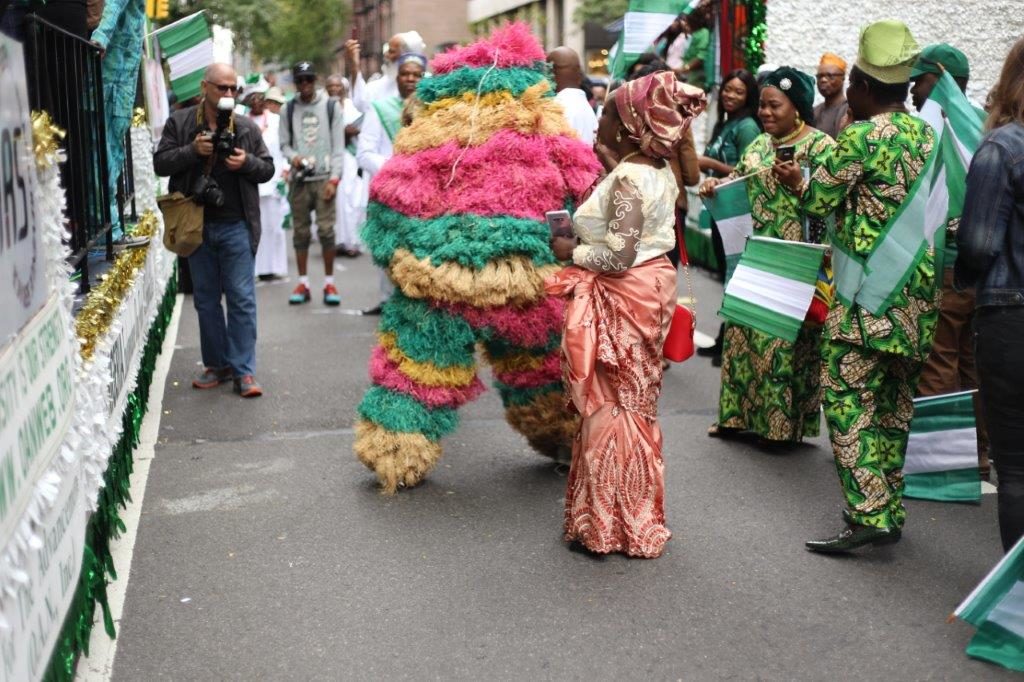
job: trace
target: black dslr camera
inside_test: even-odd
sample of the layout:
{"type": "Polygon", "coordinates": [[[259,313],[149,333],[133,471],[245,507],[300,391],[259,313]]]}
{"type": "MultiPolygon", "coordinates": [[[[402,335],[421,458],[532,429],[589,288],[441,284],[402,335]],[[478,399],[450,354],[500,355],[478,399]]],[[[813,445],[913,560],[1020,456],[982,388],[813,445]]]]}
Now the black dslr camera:
{"type": "MultiPolygon", "coordinates": [[[[216,129],[211,135],[213,146],[213,164],[219,163],[234,153],[236,139],[232,124],[232,116],[234,108],[234,99],[226,97],[219,99],[216,120],[216,129]]],[[[223,206],[225,199],[223,190],[212,176],[204,173],[198,176],[192,189],[192,199],[198,204],[218,208],[223,206]]]]}

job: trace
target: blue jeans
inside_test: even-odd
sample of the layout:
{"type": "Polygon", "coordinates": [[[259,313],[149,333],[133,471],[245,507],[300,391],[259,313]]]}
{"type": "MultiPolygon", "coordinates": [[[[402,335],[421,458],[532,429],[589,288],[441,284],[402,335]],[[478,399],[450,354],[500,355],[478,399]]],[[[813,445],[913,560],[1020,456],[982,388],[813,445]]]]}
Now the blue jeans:
{"type": "Polygon", "coordinates": [[[203,227],[203,243],[188,259],[193,285],[193,300],[198,316],[202,358],[204,366],[215,369],[230,368],[236,377],[255,374],[256,314],[254,259],[251,247],[250,231],[246,220],[229,222],[208,222],[203,227]],[[221,304],[222,293],[226,302],[227,317],[221,304]]]}

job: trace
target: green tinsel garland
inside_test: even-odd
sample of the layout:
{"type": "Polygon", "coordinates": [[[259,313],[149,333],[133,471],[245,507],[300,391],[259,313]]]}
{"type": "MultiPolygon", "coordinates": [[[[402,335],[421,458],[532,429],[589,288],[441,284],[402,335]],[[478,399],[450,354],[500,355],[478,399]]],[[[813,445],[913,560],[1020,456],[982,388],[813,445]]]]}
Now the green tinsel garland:
{"type": "MultiPolygon", "coordinates": [[[[479,90],[481,95],[499,91],[509,91],[514,97],[519,98],[525,90],[547,79],[546,69],[542,63],[534,69],[522,68],[511,68],[491,69],[491,67],[462,67],[449,73],[421,80],[416,93],[419,99],[426,104],[442,99],[460,96],[467,92],[475,93],[479,90]]],[[[554,95],[554,85],[549,90],[550,97],[554,95]]]]}
{"type": "Polygon", "coordinates": [[[743,41],[743,47],[747,69],[754,74],[765,61],[764,45],[767,37],[766,8],[766,0],[743,0],[747,8],[748,32],[747,36],[743,41]]]}
{"type": "Polygon", "coordinates": [[[123,432],[111,455],[96,509],[87,526],[82,569],[78,585],[44,678],[48,681],[70,682],[74,678],[76,662],[80,653],[87,655],[96,604],[102,606],[105,631],[111,638],[115,637],[115,628],[107,601],[106,585],[117,578],[110,549],[110,540],[119,536],[126,529],[119,512],[130,501],[129,478],[133,469],[133,452],[138,443],[141,424],[146,412],[150,386],[155,367],[175,305],[177,290],[176,273],[171,277],[144,347],[135,389],[128,397],[123,420],[123,432]]]}

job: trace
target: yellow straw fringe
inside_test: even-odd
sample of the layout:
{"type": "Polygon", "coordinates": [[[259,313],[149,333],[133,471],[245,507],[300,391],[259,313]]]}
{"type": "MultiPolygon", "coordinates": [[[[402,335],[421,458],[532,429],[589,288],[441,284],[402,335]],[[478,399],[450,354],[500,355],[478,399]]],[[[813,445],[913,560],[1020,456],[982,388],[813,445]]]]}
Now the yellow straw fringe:
{"type": "Polygon", "coordinates": [[[549,87],[547,82],[541,82],[524,91],[521,100],[507,91],[489,93],[481,97],[478,106],[475,92],[468,92],[457,98],[446,98],[430,104],[409,126],[403,128],[396,137],[394,147],[396,153],[408,154],[439,147],[454,140],[462,147],[482,144],[500,130],[511,130],[524,134],[535,134],[547,136],[577,136],[564,115],[564,108],[552,98],[544,96],[549,87]]]}
{"type": "Polygon", "coordinates": [[[355,437],[354,450],[360,462],[376,473],[383,493],[393,494],[401,487],[412,487],[419,483],[432,469],[441,456],[441,445],[428,440],[423,434],[391,432],[369,421],[359,420],[355,425],[355,437]]]}
{"type": "Polygon", "coordinates": [[[399,346],[394,332],[383,332],[378,334],[378,341],[385,350],[390,360],[398,365],[399,371],[405,376],[422,385],[432,387],[448,387],[459,388],[469,386],[476,375],[476,370],[474,366],[454,366],[446,368],[441,368],[430,362],[421,362],[414,360],[403,353],[399,346]]]}
{"type": "Polygon", "coordinates": [[[542,395],[527,405],[509,407],[506,411],[506,419],[513,428],[525,436],[532,447],[540,453],[550,457],[556,457],[560,450],[570,449],[578,427],[578,416],[568,411],[563,393],[558,390],[542,395]]]}
{"type": "Polygon", "coordinates": [[[494,371],[501,373],[510,372],[518,372],[534,370],[540,368],[543,364],[546,358],[547,353],[540,355],[531,354],[526,352],[511,355],[496,359],[491,356],[484,347],[480,346],[483,354],[491,365],[494,371]]]}
{"type": "Polygon", "coordinates": [[[391,278],[409,298],[437,300],[448,303],[464,303],[477,307],[494,307],[512,304],[523,306],[535,302],[544,296],[544,279],[561,269],[558,265],[535,266],[527,256],[512,256],[488,263],[484,268],[477,270],[450,261],[435,267],[428,258],[418,259],[406,249],[396,249],[392,257],[390,268],[391,278]]]}

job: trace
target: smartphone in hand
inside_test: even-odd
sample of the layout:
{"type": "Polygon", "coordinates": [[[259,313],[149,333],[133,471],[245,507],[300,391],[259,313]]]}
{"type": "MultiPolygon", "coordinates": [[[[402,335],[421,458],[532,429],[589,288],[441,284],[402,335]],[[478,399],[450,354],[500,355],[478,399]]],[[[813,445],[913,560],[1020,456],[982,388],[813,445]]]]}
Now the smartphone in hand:
{"type": "Polygon", "coordinates": [[[572,221],[569,212],[565,210],[547,211],[545,215],[551,234],[552,238],[560,236],[572,238],[574,236],[572,228],[572,221]]]}
{"type": "Polygon", "coordinates": [[[776,159],[780,162],[786,162],[793,161],[795,157],[795,145],[780,146],[776,151],[776,159]]]}

